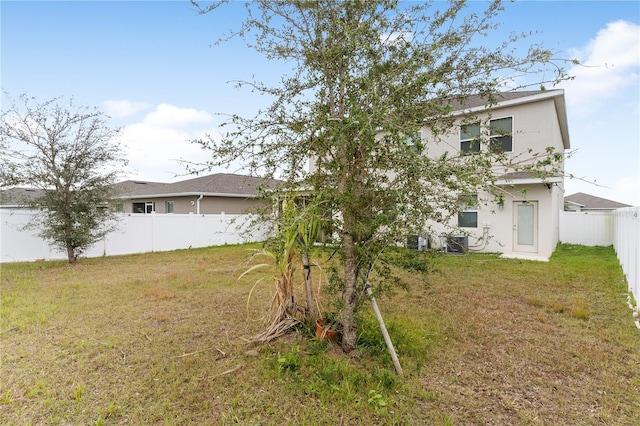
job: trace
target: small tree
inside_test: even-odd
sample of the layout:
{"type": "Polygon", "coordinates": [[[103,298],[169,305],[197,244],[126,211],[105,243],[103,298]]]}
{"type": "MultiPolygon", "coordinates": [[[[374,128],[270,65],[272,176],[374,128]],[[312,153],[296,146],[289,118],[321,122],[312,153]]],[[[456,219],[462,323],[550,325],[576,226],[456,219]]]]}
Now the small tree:
{"type": "MultiPolygon", "coordinates": [[[[448,4],[437,2],[399,2],[394,0],[338,1],[331,0],[287,1],[263,0],[247,3],[247,17],[234,34],[244,38],[249,46],[272,60],[280,60],[294,67],[290,75],[284,76],[278,88],[252,81],[244,84],[273,98],[272,106],[253,117],[231,116],[223,139],[207,138],[196,141],[214,153],[209,167],[245,160],[249,168],[284,175],[291,189],[306,188],[332,215],[342,267],[330,279],[341,291],[342,348],[348,352],[356,346],[357,309],[369,295],[370,276],[389,277],[390,269],[381,264],[382,254],[431,221],[445,223],[458,212],[458,193],[493,192],[500,173],[522,170],[550,173],[563,154],[554,152],[534,153],[525,161],[488,151],[470,157],[455,153],[432,158],[420,141],[409,141],[420,129],[427,128],[434,139],[458,129],[451,112],[472,95],[484,96],[489,106],[496,101],[495,95],[530,74],[547,71],[535,84],[554,83],[567,77],[549,50],[534,45],[523,51],[513,45],[523,37],[517,34],[489,48],[481,40],[497,27],[495,20],[503,6],[499,0],[491,2],[483,13],[466,13],[464,0],[452,0],[448,4]],[[314,167],[306,173],[307,159],[313,159],[314,167]]],[[[200,12],[212,12],[227,1],[220,1],[200,12]]]]}
{"type": "Polygon", "coordinates": [[[107,126],[107,117],[97,109],[75,105],[73,98],[63,105],[61,98],[56,98],[40,103],[24,94],[17,101],[9,98],[9,108],[2,111],[0,134],[2,149],[0,156],[0,186],[27,186],[39,189],[41,195],[29,200],[24,200],[26,205],[40,211],[27,226],[40,231],[40,236],[66,251],[69,263],[75,263],[81,253],[114,229],[115,217],[108,205],[112,186],[120,172],[114,167],[127,165],[120,147],[114,139],[120,131],[107,126]]]}

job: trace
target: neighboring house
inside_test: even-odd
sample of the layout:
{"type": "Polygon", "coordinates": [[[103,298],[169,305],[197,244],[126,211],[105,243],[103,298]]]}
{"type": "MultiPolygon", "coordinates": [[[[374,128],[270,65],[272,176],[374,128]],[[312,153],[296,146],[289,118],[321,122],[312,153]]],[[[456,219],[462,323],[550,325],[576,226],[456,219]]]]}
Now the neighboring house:
{"type": "MultiPolygon", "coordinates": [[[[273,179],[267,180],[259,178],[235,174],[220,173],[193,178],[173,183],[167,183],[130,180],[114,184],[115,197],[113,201],[116,211],[124,213],[136,213],[215,214],[242,214],[253,211],[263,204],[259,198],[259,186],[273,188],[280,182],[273,179]]],[[[43,194],[41,190],[26,188],[12,188],[0,191],[0,206],[5,209],[10,208],[24,208],[30,200],[43,194]]]]}
{"type": "MultiPolygon", "coordinates": [[[[484,252],[499,252],[508,257],[548,260],[559,241],[559,215],[563,208],[564,170],[558,176],[542,179],[523,172],[505,172],[496,183],[504,190],[503,197],[495,199],[484,194],[463,194],[461,200],[461,207],[457,225],[469,236],[456,239],[473,251],[484,252]]],[[[544,152],[547,147],[552,147],[556,152],[564,153],[570,146],[564,94],[563,90],[525,91],[504,93],[496,96],[496,103],[487,111],[485,100],[478,96],[469,98],[467,102],[452,114],[458,118],[459,130],[437,142],[430,141],[427,128],[423,129],[423,139],[426,135],[427,155],[437,157],[457,146],[457,154],[461,151],[488,150],[497,147],[515,158],[526,159],[530,152],[544,152]],[[463,118],[471,115],[477,117],[477,123],[462,125],[463,118]],[[489,143],[476,143],[482,133],[489,143]]]]}
{"type": "Polygon", "coordinates": [[[609,212],[620,208],[631,207],[630,205],[602,198],[588,194],[582,193],[577,193],[564,197],[564,211],[587,212],[609,212]]]}
{"type": "Polygon", "coordinates": [[[30,188],[24,188],[19,187],[15,188],[11,188],[3,190],[0,190],[0,206],[4,209],[22,209],[26,207],[31,200],[42,195],[43,194],[42,190],[30,188]]]}
{"type": "Polygon", "coordinates": [[[115,203],[117,211],[127,213],[210,214],[241,214],[254,211],[263,204],[259,198],[259,187],[275,188],[279,181],[234,174],[219,173],[185,180],[173,183],[165,183],[129,180],[115,184],[116,196],[115,203]]]}

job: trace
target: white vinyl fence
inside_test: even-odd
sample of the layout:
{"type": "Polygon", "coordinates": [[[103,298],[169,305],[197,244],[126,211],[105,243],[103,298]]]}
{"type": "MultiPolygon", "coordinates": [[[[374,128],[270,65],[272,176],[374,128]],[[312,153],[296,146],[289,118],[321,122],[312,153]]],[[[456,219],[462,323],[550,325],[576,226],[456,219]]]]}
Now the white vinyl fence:
{"type": "MultiPolygon", "coordinates": [[[[246,215],[147,214],[119,214],[119,229],[111,233],[103,240],[97,243],[84,253],[83,257],[93,257],[163,251],[249,242],[262,241],[269,235],[266,229],[254,230],[250,233],[245,233],[252,216],[246,215]]],[[[37,236],[37,232],[21,230],[35,212],[27,210],[0,209],[0,262],[66,259],[66,253],[58,250],[37,236]]]]}
{"type": "Polygon", "coordinates": [[[627,208],[618,209],[613,212],[613,223],[614,245],[618,259],[626,276],[629,287],[633,294],[636,301],[636,308],[640,308],[640,207],[629,207],[627,208]]]}
{"type": "Polygon", "coordinates": [[[559,229],[560,233],[559,237],[561,242],[565,243],[589,246],[608,246],[613,245],[614,241],[613,226],[613,216],[611,212],[568,212],[564,211],[560,213],[559,229]]]}
{"type": "Polygon", "coordinates": [[[640,304],[640,207],[628,207],[609,212],[560,212],[560,241],[564,243],[592,246],[608,246],[613,245],[627,280],[630,289],[633,293],[638,305],[640,304]]]}

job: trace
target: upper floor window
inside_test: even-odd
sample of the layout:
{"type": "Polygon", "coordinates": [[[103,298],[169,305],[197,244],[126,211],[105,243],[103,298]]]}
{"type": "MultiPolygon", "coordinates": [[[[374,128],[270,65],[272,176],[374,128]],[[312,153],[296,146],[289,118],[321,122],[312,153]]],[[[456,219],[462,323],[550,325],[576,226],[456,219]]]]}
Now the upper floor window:
{"type": "Polygon", "coordinates": [[[481,133],[480,122],[461,126],[460,134],[460,151],[467,153],[480,152],[480,139],[481,133]]]}
{"type": "MultiPolygon", "coordinates": [[[[494,152],[511,152],[513,149],[513,120],[511,116],[506,118],[494,119],[489,121],[489,139],[488,148],[494,152]]],[[[478,122],[461,126],[460,131],[460,151],[464,153],[469,153],[480,152],[482,148],[481,143],[481,138],[482,134],[486,135],[486,128],[478,122]]]]}
{"type": "Polygon", "coordinates": [[[417,154],[421,154],[424,148],[422,140],[422,131],[418,131],[406,136],[406,144],[409,149],[410,150],[417,154]]]}
{"type": "Polygon", "coordinates": [[[490,121],[490,137],[489,146],[492,151],[497,152],[511,152],[513,147],[512,138],[513,130],[512,121],[512,117],[507,117],[505,118],[495,119],[490,121]]]}

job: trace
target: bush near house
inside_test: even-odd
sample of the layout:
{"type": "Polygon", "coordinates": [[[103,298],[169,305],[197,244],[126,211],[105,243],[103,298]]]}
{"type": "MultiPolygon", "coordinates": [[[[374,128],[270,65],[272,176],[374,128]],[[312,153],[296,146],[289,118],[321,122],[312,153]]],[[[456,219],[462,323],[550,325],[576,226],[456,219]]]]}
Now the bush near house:
{"type": "Polygon", "coordinates": [[[612,248],[561,245],[549,263],[508,260],[492,255],[434,256],[428,277],[407,275],[408,288],[378,301],[406,372],[404,379],[396,376],[373,316],[364,308],[358,350],[346,358],[337,346],[316,341],[311,331],[304,328],[268,346],[248,347],[245,340],[262,329],[259,319],[269,300],[272,271],[255,270],[238,282],[237,277],[246,269],[247,249],[255,246],[232,246],[128,256],[87,259],[73,268],[60,261],[2,265],[1,310],[0,424],[520,424],[638,424],[640,377],[640,336],[626,303],[626,284],[612,248]],[[256,287],[250,304],[246,299],[256,281],[264,275],[266,285],[256,287]]]}

